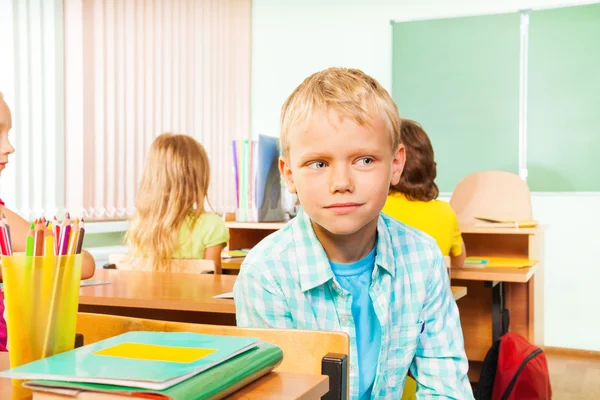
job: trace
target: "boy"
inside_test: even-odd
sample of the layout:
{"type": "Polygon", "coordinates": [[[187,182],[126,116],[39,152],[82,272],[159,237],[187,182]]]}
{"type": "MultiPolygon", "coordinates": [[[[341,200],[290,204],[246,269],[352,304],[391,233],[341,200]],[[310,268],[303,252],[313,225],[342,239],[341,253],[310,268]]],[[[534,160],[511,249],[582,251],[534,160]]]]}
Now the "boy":
{"type": "Polygon", "coordinates": [[[457,308],[451,292],[447,273],[439,248],[433,239],[380,213],[385,203],[390,185],[398,183],[406,155],[400,139],[400,120],[395,103],[379,83],[359,70],[332,68],[311,75],[289,96],[282,109],[281,140],[283,154],[278,165],[291,193],[297,193],[302,209],[292,222],[257,245],[246,257],[234,288],[238,326],[344,331],[350,336],[350,393],[352,399],[400,398],[409,367],[418,384],[418,397],[473,398],[466,372],[468,367],[457,308]]]}

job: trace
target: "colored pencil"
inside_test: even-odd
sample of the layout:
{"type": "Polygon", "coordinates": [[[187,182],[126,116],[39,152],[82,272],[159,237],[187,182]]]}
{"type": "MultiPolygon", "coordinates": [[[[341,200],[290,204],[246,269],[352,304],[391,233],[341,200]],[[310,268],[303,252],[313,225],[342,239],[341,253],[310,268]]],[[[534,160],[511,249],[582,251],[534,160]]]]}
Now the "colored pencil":
{"type": "Polygon", "coordinates": [[[45,230],[45,236],[44,234],[45,242],[45,256],[49,256],[54,255],[55,249],[55,241],[54,234],[51,223],[45,230]]]}
{"type": "Polygon", "coordinates": [[[58,221],[56,216],[54,216],[53,224],[55,243],[55,249],[54,251],[55,255],[59,255],[60,245],[60,235],[61,229],[59,221],[58,221]]]}
{"type": "Polygon", "coordinates": [[[33,256],[34,252],[34,233],[35,225],[32,221],[28,235],[26,239],[26,256],[33,256]]]}
{"type": "Polygon", "coordinates": [[[83,241],[85,232],[84,221],[82,218],[79,230],[78,241],[76,249],[76,254],[81,254],[82,250],[83,241]]]}
{"type": "Polygon", "coordinates": [[[4,223],[6,230],[6,236],[8,251],[9,255],[13,255],[12,246],[12,239],[11,235],[10,226],[6,217],[4,213],[1,213],[1,218],[3,223],[4,223]]]}
{"type": "Polygon", "coordinates": [[[41,219],[37,221],[35,228],[34,245],[34,253],[35,257],[44,255],[44,232],[45,224],[41,219]]]}

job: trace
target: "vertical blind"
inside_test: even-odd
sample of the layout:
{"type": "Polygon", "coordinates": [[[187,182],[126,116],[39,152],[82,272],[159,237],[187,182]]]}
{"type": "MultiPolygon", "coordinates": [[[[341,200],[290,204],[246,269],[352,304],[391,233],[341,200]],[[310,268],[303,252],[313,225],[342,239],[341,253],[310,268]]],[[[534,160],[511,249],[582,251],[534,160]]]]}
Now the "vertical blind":
{"type": "Polygon", "coordinates": [[[59,213],[64,201],[63,164],[59,161],[63,158],[64,104],[63,99],[62,18],[61,1],[31,0],[22,1],[0,0],[0,39],[0,53],[3,57],[0,67],[0,90],[12,110],[13,129],[9,137],[17,152],[9,158],[9,163],[0,180],[0,195],[8,207],[28,219],[59,213]]]}
{"type": "Polygon", "coordinates": [[[15,56],[13,65],[0,67],[0,87],[13,111],[16,168],[11,163],[0,181],[0,196],[23,216],[61,214],[65,211],[91,219],[122,218],[134,212],[134,201],[145,155],[153,139],[163,132],[188,133],[205,145],[210,158],[212,171],[209,198],[216,211],[229,211],[236,205],[232,173],[231,140],[250,138],[251,0],[112,0],[16,1],[0,0],[0,10],[14,26],[0,27],[11,34],[0,46],[15,56]]]}

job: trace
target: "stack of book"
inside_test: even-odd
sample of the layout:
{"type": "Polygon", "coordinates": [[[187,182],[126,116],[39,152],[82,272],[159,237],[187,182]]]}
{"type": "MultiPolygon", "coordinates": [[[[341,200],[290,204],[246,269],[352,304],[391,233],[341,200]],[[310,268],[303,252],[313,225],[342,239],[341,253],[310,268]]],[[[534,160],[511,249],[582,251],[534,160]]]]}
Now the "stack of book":
{"type": "Polygon", "coordinates": [[[121,400],[135,398],[181,400],[220,399],[268,373],[281,362],[283,354],[280,348],[254,338],[210,335],[182,332],[129,332],[121,335],[8,370],[0,373],[2,377],[25,380],[24,386],[34,391],[33,400],[74,398],[80,400],[121,400]]]}
{"type": "Polygon", "coordinates": [[[285,217],[281,197],[281,184],[278,166],[279,152],[278,139],[271,137],[260,135],[258,140],[236,140],[232,141],[234,176],[237,200],[236,221],[244,222],[283,221],[285,217]]]}

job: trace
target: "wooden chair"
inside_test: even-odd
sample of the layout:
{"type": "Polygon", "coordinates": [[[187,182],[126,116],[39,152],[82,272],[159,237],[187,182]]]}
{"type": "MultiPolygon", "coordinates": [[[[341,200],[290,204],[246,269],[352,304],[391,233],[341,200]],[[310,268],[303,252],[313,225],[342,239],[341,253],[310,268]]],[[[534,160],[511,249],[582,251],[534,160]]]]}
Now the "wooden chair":
{"type": "Polygon", "coordinates": [[[471,225],[477,223],[476,216],[485,216],[516,219],[521,220],[532,219],[531,195],[527,184],[518,175],[504,171],[484,171],[472,174],[460,181],[452,193],[450,204],[457,215],[460,224],[471,225]]]}
{"type": "Polygon", "coordinates": [[[89,344],[131,331],[191,332],[204,334],[255,337],[261,340],[278,346],[282,349],[284,356],[282,361],[273,371],[328,375],[330,380],[330,392],[323,399],[342,398],[341,393],[348,393],[349,370],[347,357],[350,347],[348,334],[340,332],[296,330],[292,329],[260,329],[186,323],[152,320],[99,314],[79,313],[77,321],[77,333],[83,335],[84,344],[89,344]]]}
{"type": "MultiPolygon", "coordinates": [[[[475,216],[483,216],[521,220],[527,220],[532,219],[532,211],[531,196],[528,186],[518,175],[504,171],[483,171],[469,175],[458,183],[450,199],[450,204],[457,215],[459,224],[473,225],[478,221],[475,216]]],[[[510,316],[510,310],[505,307],[506,291],[506,285],[501,281],[496,283],[487,281],[486,285],[492,289],[492,343],[509,330],[510,316]]],[[[467,244],[467,255],[470,249],[467,244]]]]}
{"type": "MultiPolygon", "coordinates": [[[[216,271],[215,265],[212,260],[196,259],[171,259],[171,272],[188,273],[221,273],[221,271],[216,271]]],[[[126,270],[151,271],[151,266],[144,258],[131,256],[126,254],[109,254],[109,266],[112,265],[117,269],[126,270]]]]}

